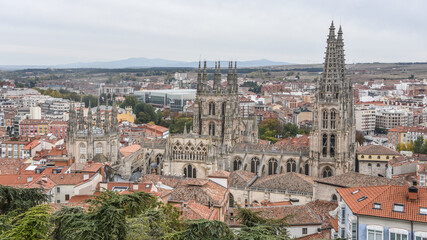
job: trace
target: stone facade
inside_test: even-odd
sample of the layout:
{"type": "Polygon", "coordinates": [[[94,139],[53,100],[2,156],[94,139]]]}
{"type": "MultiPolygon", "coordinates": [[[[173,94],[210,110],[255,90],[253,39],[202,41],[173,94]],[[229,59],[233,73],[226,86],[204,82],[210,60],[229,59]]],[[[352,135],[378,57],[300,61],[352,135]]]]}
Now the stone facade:
{"type": "Polygon", "coordinates": [[[313,128],[310,138],[310,146],[276,145],[263,145],[258,143],[258,127],[255,116],[242,117],[240,113],[238,90],[237,68],[236,63],[229,63],[225,87],[221,82],[222,75],[219,63],[215,64],[213,85],[208,82],[206,61],[202,69],[199,61],[197,80],[197,91],[194,108],[193,126],[188,132],[186,128],[183,134],[170,135],[165,141],[156,139],[143,143],[140,151],[130,158],[122,159],[118,167],[121,174],[129,177],[135,171],[148,173],[154,170],[158,173],[166,175],[205,178],[210,174],[218,170],[234,171],[239,170],[245,170],[255,173],[258,177],[289,172],[295,172],[316,177],[330,176],[347,172],[354,169],[355,150],[355,126],[353,104],[353,92],[350,80],[345,78],[345,69],[342,33],[341,28],[336,39],[333,24],[330,29],[323,76],[317,83],[316,99],[313,115],[313,128]],[[163,157],[158,159],[158,153],[163,157]]]}
{"type": "Polygon", "coordinates": [[[88,109],[88,114],[87,119],[85,122],[82,106],[77,114],[73,107],[70,111],[70,118],[68,122],[67,135],[66,143],[67,147],[68,156],[76,162],[84,163],[88,161],[107,161],[113,163],[117,162],[119,158],[118,125],[117,114],[117,107],[114,101],[111,118],[111,122],[108,111],[106,111],[105,121],[103,127],[101,124],[101,118],[99,106],[98,106],[96,115],[96,123],[93,125],[91,108],[88,109]]]}
{"type": "Polygon", "coordinates": [[[310,148],[310,153],[311,166],[310,176],[325,177],[337,175],[350,171],[354,171],[355,151],[355,130],[354,107],[354,94],[352,85],[350,80],[345,77],[345,71],[344,46],[341,27],[338,32],[338,37],[335,36],[335,28],[332,22],[327,42],[326,53],[323,74],[316,86],[315,105],[313,115],[313,130],[311,131],[310,148]]]}

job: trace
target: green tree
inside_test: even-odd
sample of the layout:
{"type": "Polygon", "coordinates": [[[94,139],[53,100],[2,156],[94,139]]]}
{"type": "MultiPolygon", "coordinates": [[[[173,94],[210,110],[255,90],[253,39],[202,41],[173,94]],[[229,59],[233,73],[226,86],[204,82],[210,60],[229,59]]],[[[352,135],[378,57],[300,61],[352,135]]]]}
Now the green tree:
{"type": "Polygon", "coordinates": [[[135,96],[129,95],[131,96],[126,96],[125,101],[121,104],[121,108],[124,108],[128,106],[132,107],[133,110],[138,102],[137,98],[135,96]]]}
{"type": "Polygon", "coordinates": [[[7,186],[0,185],[0,214],[7,214],[13,211],[17,211],[20,213],[28,210],[28,209],[48,201],[48,196],[44,193],[42,189],[34,188],[27,189],[23,188],[15,188],[7,186]]]}
{"type": "Polygon", "coordinates": [[[414,142],[413,151],[413,152],[418,154],[422,153],[422,149],[424,142],[423,136],[418,136],[417,140],[414,142]]]}
{"type": "Polygon", "coordinates": [[[237,239],[248,240],[254,240],[252,239],[261,240],[271,240],[286,239],[290,239],[288,232],[286,228],[289,226],[286,221],[289,216],[279,219],[267,219],[260,216],[260,212],[255,212],[247,208],[243,208],[237,207],[237,213],[235,218],[240,222],[242,226],[241,231],[238,232],[237,239]]]}
{"type": "Polygon", "coordinates": [[[365,139],[363,133],[359,131],[356,131],[356,142],[358,142],[361,147],[365,141],[365,139]]]}
{"type": "Polygon", "coordinates": [[[187,127],[187,131],[189,131],[191,126],[192,126],[192,118],[183,116],[178,116],[172,120],[172,122],[169,127],[169,131],[172,133],[183,133],[185,125],[187,127]]]}
{"type": "Polygon", "coordinates": [[[38,205],[19,215],[12,219],[12,228],[8,231],[4,232],[0,237],[2,239],[18,240],[25,239],[49,239],[50,230],[52,225],[50,221],[50,216],[49,212],[51,209],[49,205],[38,205]]]}
{"type": "Polygon", "coordinates": [[[190,221],[187,223],[187,227],[182,231],[178,231],[168,235],[165,239],[176,240],[198,240],[202,239],[207,240],[217,240],[215,239],[232,240],[236,238],[233,233],[226,223],[220,221],[200,219],[201,220],[190,221]]]}

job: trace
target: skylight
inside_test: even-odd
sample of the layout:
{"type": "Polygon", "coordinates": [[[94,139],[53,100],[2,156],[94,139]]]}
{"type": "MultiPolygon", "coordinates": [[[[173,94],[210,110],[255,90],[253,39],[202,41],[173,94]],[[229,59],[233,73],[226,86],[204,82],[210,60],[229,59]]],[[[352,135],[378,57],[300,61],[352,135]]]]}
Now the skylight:
{"type": "Polygon", "coordinates": [[[364,196],[360,198],[356,201],[360,202],[368,198],[366,197],[368,196],[364,196]]]}
{"type": "Polygon", "coordinates": [[[381,203],[374,203],[373,208],[376,209],[381,209],[381,203]]]}
{"type": "Polygon", "coordinates": [[[351,194],[353,195],[361,191],[360,190],[360,189],[357,190],[352,192],[351,194]]]}
{"type": "Polygon", "coordinates": [[[397,204],[395,203],[393,207],[393,211],[400,212],[404,212],[404,205],[402,204],[397,204]]]}
{"type": "Polygon", "coordinates": [[[425,207],[420,207],[419,210],[419,214],[426,215],[427,215],[427,208],[425,207]]]}

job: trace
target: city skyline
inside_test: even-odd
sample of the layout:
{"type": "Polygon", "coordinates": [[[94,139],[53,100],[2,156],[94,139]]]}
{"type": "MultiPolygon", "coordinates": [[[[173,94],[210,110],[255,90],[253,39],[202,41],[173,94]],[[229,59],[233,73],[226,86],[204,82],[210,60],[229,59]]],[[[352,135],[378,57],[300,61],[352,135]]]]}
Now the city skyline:
{"type": "Polygon", "coordinates": [[[151,2],[129,1],[119,2],[105,1],[1,1],[0,6],[0,29],[3,35],[0,41],[0,65],[42,65],[65,64],[77,62],[111,61],[135,57],[158,58],[182,61],[195,61],[202,57],[208,59],[226,58],[240,61],[260,59],[301,64],[323,63],[324,45],[327,33],[324,29],[333,19],[336,26],[342,25],[346,44],[346,53],[347,63],[362,62],[427,62],[427,47],[422,41],[427,38],[427,33],[422,30],[427,18],[423,12],[427,4],[421,1],[412,1],[403,3],[399,1],[362,1],[352,2],[328,1],[324,2],[308,1],[289,2],[275,1],[226,1],[204,2],[159,1],[151,2]]]}

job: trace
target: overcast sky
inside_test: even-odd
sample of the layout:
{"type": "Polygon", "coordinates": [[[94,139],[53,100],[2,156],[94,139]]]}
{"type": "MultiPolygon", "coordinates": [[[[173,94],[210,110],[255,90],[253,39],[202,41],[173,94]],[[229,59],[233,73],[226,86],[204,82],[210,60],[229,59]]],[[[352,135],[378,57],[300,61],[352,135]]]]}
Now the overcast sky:
{"type": "Polygon", "coordinates": [[[427,1],[419,0],[395,1],[389,0],[381,1],[365,0],[341,1],[317,1],[251,0],[234,1],[172,0],[168,1],[158,0],[149,1],[141,0],[66,0],[0,0],[0,65],[27,65],[59,64],[78,62],[119,60],[134,57],[159,58],[188,61],[196,61],[200,58],[211,60],[251,60],[264,58],[270,60],[297,63],[321,63],[323,59],[326,37],[331,20],[343,27],[347,63],[360,62],[368,62],[427,61],[427,1]]]}

